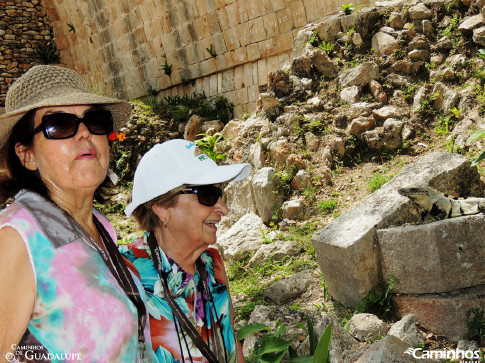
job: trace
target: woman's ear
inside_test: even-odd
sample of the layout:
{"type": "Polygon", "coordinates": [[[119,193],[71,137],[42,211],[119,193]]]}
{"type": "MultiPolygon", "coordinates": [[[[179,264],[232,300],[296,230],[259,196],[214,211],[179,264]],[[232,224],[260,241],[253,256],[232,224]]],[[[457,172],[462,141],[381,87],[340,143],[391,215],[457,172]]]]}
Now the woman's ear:
{"type": "Polygon", "coordinates": [[[26,168],[32,171],[38,170],[37,169],[37,165],[34,153],[33,152],[29,147],[18,142],[15,146],[15,151],[22,165],[26,168]]]}
{"type": "Polygon", "coordinates": [[[169,220],[170,216],[169,207],[157,205],[156,204],[151,207],[153,211],[158,217],[160,221],[163,224],[165,224],[170,221],[169,220]]]}

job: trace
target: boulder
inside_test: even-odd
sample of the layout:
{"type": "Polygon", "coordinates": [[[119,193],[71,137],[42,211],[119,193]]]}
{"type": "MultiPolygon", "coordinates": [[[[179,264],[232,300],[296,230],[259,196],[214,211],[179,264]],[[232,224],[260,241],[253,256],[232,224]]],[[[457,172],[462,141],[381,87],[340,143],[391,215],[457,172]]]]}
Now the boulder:
{"type": "Polygon", "coordinates": [[[348,103],[352,104],[358,102],[360,98],[359,91],[359,87],[355,86],[345,87],[340,93],[340,98],[343,103],[348,103]]]}
{"type": "Polygon", "coordinates": [[[202,118],[201,117],[197,115],[193,115],[189,120],[186,125],[184,131],[184,139],[191,141],[195,140],[197,135],[201,133],[202,118]]]}
{"type": "Polygon", "coordinates": [[[291,183],[292,189],[297,190],[303,189],[310,185],[312,180],[311,176],[309,173],[302,169],[303,170],[299,170],[293,179],[291,183]]]}
{"type": "Polygon", "coordinates": [[[246,258],[258,250],[262,243],[262,235],[267,229],[260,217],[253,213],[248,213],[237,221],[228,231],[218,238],[217,245],[218,250],[219,250],[226,261],[232,262],[246,258]]]}
{"type": "Polygon", "coordinates": [[[343,87],[346,87],[354,85],[361,85],[367,83],[372,79],[379,79],[379,67],[376,63],[370,62],[365,62],[352,69],[340,73],[339,78],[340,85],[343,87]]]}
{"type": "Polygon", "coordinates": [[[270,300],[277,304],[282,304],[299,296],[307,290],[312,283],[315,278],[318,282],[318,277],[314,277],[312,270],[305,270],[289,276],[277,281],[270,286],[266,291],[265,298],[270,300]]]}
{"type": "Polygon", "coordinates": [[[427,6],[422,3],[418,3],[418,4],[411,6],[408,11],[409,15],[412,20],[416,20],[427,19],[431,18],[433,13],[432,12],[427,6]]]}
{"type": "Polygon", "coordinates": [[[408,314],[400,320],[394,324],[392,326],[388,333],[389,336],[394,336],[396,337],[405,343],[410,347],[417,347],[424,344],[423,334],[418,330],[414,316],[412,314],[408,314]]]}
{"type": "Polygon", "coordinates": [[[474,42],[482,46],[485,46],[485,27],[482,26],[473,30],[473,38],[472,38],[474,42]]]}
{"type": "Polygon", "coordinates": [[[296,76],[300,78],[307,78],[311,77],[311,72],[312,64],[310,58],[306,56],[300,56],[293,59],[290,74],[296,76]]]}
{"type": "Polygon", "coordinates": [[[265,167],[258,170],[254,175],[252,181],[252,187],[254,200],[257,213],[261,218],[264,223],[269,222],[275,209],[280,207],[282,202],[277,192],[275,193],[276,189],[275,180],[274,181],[275,170],[271,167],[265,167]]]}
{"type": "Polygon", "coordinates": [[[410,363],[417,362],[406,350],[410,347],[395,336],[387,336],[371,345],[355,363],[390,363],[388,362],[397,363],[410,363]]]}
{"type": "Polygon", "coordinates": [[[345,326],[347,330],[352,336],[361,341],[372,342],[386,336],[388,331],[387,324],[385,323],[376,316],[372,314],[363,313],[359,313],[352,316],[345,326]]]}
{"type": "Polygon", "coordinates": [[[384,32],[380,31],[373,36],[372,41],[372,47],[374,51],[377,56],[384,56],[392,54],[394,50],[399,48],[399,44],[397,40],[392,36],[384,32]]]}
{"type": "Polygon", "coordinates": [[[269,90],[274,92],[276,97],[281,97],[286,96],[290,94],[292,90],[292,84],[288,73],[282,70],[276,70],[278,71],[268,73],[268,77],[269,81],[268,86],[269,90]]]}
{"type": "Polygon", "coordinates": [[[310,46],[311,47],[307,47],[305,54],[310,60],[311,64],[317,72],[327,78],[333,78],[337,76],[338,72],[337,66],[323,49],[318,48],[314,48],[310,46]]]}
{"type": "Polygon", "coordinates": [[[424,185],[428,185],[440,191],[454,195],[480,195],[482,191],[479,174],[476,167],[471,167],[471,162],[462,156],[450,153],[431,153],[421,158],[415,163],[408,167],[374,193],[356,204],[354,208],[340,216],[315,234],[312,238],[312,243],[315,249],[317,261],[327,284],[329,295],[349,306],[356,306],[360,300],[374,286],[379,282],[380,270],[379,254],[375,242],[376,233],[378,229],[382,229],[395,225],[418,221],[419,214],[407,206],[412,202],[397,193],[398,188],[424,185]]]}
{"type": "Polygon", "coordinates": [[[437,96],[434,102],[434,108],[438,109],[445,113],[449,112],[449,110],[456,106],[459,100],[459,96],[457,92],[452,89],[447,87],[443,82],[437,82],[433,89],[433,94],[436,94],[437,96]]]}
{"type": "Polygon", "coordinates": [[[347,132],[352,135],[362,133],[374,127],[376,124],[375,120],[373,116],[369,116],[371,117],[359,117],[352,120],[348,128],[347,132]]]}
{"type": "Polygon", "coordinates": [[[469,32],[478,27],[483,23],[483,19],[481,14],[477,14],[479,15],[470,16],[465,18],[460,24],[458,28],[458,30],[462,31],[463,32],[469,32]]]}
{"type": "Polygon", "coordinates": [[[266,262],[270,259],[273,261],[282,261],[286,258],[294,256],[298,256],[301,252],[301,246],[297,242],[291,241],[281,241],[277,240],[272,243],[264,244],[263,243],[254,255],[248,262],[249,266],[256,266],[266,262]]]}
{"type": "Polygon", "coordinates": [[[282,212],[283,218],[291,220],[295,219],[304,215],[304,206],[302,201],[298,199],[294,199],[296,200],[290,200],[283,203],[282,208],[282,212]]]}

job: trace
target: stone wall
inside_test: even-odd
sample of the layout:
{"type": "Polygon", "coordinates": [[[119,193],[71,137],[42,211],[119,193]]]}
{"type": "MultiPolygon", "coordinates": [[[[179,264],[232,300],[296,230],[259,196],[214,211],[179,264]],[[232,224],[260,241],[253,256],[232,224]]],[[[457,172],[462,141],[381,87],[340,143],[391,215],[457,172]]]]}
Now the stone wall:
{"type": "MultiPolygon", "coordinates": [[[[53,24],[57,45],[61,53],[62,62],[67,66],[87,75],[94,84],[101,79],[107,84],[104,92],[127,98],[136,98],[149,93],[156,93],[158,97],[205,91],[206,95],[222,94],[234,103],[236,116],[253,111],[261,89],[267,84],[269,72],[280,68],[291,59],[293,40],[299,30],[308,23],[318,21],[330,14],[337,13],[346,0],[148,0],[144,1],[126,0],[113,1],[101,0],[43,0],[48,15],[53,24]],[[162,68],[166,61],[171,68],[171,74],[167,75],[162,68]]],[[[353,3],[364,4],[369,0],[360,0],[353,3]]]]}
{"type": "Polygon", "coordinates": [[[42,63],[42,57],[39,56],[39,51],[47,49],[48,44],[52,40],[50,24],[42,4],[39,0],[22,1],[16,0],[0,0],[0,114],[5,101],[5,97],[10,84],[32,66],[38,64],[42,63]]]}

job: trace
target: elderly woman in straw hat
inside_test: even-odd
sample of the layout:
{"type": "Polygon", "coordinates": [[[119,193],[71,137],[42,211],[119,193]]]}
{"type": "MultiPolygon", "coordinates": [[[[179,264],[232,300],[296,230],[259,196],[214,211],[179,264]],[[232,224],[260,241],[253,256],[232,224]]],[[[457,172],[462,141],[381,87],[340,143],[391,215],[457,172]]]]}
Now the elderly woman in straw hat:
{"type": "Polygon", "coordinates": [[[240,180],[248,176],[251,170],[250,164],[238,164],[219,166],[190,141],[175,139],[155,146],[142,157],[135,173],[131,202],[125,211],[128,216],[133,215],[145,232],[137,241],[119,248],[137,269],[147,294],[153,349],[160,362],[243,362],[242,350],[235,335],[233,313],[223,261],[217,250],[209,247],[216,242],[217,224],[229,211],[222,197],[221,183],[240,180]]]}
{"type": "Polygon", "coordinates": [[[134,362],[153,359],[151,349],[144,350],[150,339],[143,290],[138,279],[129,272],[115,244],[116,235],[108,220],[93,208],[93,198],[101,202],[106,192],[109,151],[108,135],[128,121],[132,106],[126,102],[89,93],[85,82],[76,72],[57,66],[35,66],[14,83],[7,93],[5,114],[0,117],[1,172],[0,177],[0,203],[4,204],[13,197],[13,202],[0,213],[0,334],[0,359],[39,361],[66,361],[70,360],[134,362]]]}

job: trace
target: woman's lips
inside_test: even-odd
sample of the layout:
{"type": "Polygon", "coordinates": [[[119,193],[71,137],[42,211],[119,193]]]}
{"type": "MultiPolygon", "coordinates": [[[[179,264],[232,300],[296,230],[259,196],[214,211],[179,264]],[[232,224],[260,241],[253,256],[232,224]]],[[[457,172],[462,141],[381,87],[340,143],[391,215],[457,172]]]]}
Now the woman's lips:
{"type": "Polygon", "coordinates": [[[87,160],[92,159],[96,157],[96,151],[93,149],[82,149],[78,154],[76,158],[76,160],[87,160]]]}

